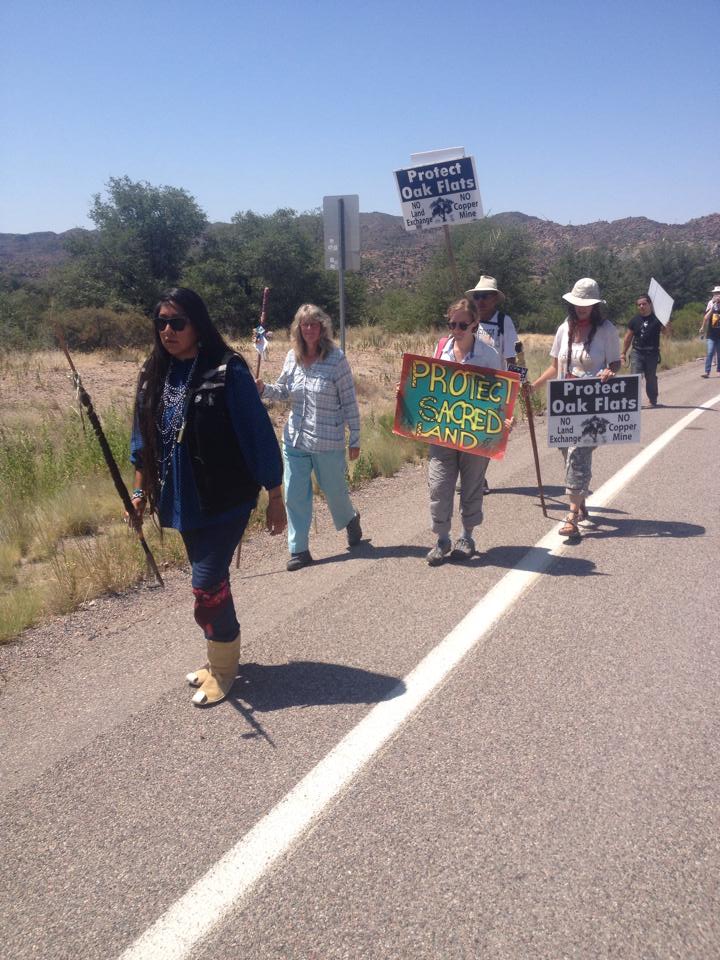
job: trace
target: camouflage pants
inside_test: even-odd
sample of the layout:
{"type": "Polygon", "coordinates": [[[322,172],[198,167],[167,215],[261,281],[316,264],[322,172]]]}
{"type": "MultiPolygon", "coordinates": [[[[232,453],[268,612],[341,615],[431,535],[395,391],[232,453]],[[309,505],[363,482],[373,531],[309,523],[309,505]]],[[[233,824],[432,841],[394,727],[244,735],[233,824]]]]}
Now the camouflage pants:
{"type": "Polygon", "coordinates": [[[595,447],[591,446],[560,447],[566,469],[565,476],[566,494],[581,498],[587,497],[589,491],[589,487],[592,475],[592,455],[595,447]]]}

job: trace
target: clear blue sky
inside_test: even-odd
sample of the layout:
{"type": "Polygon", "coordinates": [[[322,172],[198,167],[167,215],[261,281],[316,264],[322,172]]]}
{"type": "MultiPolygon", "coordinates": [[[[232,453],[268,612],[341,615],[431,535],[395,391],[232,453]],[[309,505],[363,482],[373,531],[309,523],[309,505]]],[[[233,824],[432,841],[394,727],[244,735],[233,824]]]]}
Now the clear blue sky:
{"type": "Polygon", "coordinates": [[[60,231],[89,224],[87,213],[93,198],[113,175],[187,189],[212,220],[227,220],[240,209],[268,213],[282,206],[308,211],[321,205],[323,194],[359,193],[361,211],[400,212],[392,171],[408,165],[412,152],[462,145],[475,157],[486,212],[516,210],[568,224],[638,216],[678,223],[720,210],[720,170],[717,122],[720,115],[720,2],[716,0],[593,0],[489,0],[482,2],[367,0],[362,3],[225,0],[4,0],[0,14],[0,232],[60,231]]]}

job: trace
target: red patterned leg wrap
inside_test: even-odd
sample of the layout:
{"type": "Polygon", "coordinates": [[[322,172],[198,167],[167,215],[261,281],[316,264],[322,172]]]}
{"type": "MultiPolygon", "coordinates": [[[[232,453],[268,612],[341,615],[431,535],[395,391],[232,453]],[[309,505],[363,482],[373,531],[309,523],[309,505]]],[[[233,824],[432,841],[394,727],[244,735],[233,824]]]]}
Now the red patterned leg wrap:
{"type": "Polygon", "coordinates": [[[197,623],[204,631],[207,638],[211,639],[214,634],[213,623],[222,618],[226,607],[231,603],[231,597],[229,579],[224,579],[215,587],[208,590],[193,588],[193,593],[195,597],[194,616],[197,623]]]}

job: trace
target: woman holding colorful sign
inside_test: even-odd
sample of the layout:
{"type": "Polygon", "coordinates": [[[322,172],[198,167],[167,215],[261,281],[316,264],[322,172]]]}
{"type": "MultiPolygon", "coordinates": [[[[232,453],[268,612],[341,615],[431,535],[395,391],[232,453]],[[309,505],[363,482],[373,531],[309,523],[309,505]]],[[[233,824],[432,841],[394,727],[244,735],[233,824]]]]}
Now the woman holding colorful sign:
{"type": "MultiPolygon", "coordinates": [[[[450,553],[453,559],[468,560],[475,554],[473,531],[483,520],[484,477],[490,458],[433,443],[428,457],[428,483],[430,494],[430,509],[433,532],[437,535],[437,542],[427,555],[427,563],[432,566],[441,565],[450,553]],[[461,480],[459,495],[462,526],[460,537],[451,545],[450,535],[454,498],[458,476],[461,480]]],[[[494,347],[475,336],[479,322],[477,307],[471,299],[464,298],[452,304],[446,315],[450,336],[439,341],[434,353],[434,358],[494,370],[504,370],[504,364],[494,347]]],[[[512,421],[504,420],[504,429],[511,429],[512,421]]]]}
{"type": "Polygon", "coordinates": [[[352,373],[345,354],[332,341],[332,320],[319,306],[304,304],[297,311],[290,329],[291,347],[277,382],[269,385],[256,378],[257,389],[263,398],[291,402],[291,412],[283,433],[284,476],[290,557],[287,563],[287,571],[296,571],[314,562],[309,550],[309,536],[313,507],[312,472],[325,497],[337,531],[345,529],[349,548],[356,546],[362,538],[360,518],[349,497],[346,473],[345,443],[346,424],[349,432],[349,460],[357,459],[360,452],[360,419],[352,373]]]}
{"type": "MultiPolygon", "coordinates": [[[[575,283],[573,290],[562,296],[568,304],[568,316],[558,329],[550,352],[551,364],[531,385],[531,391],[550,380],[559,379],[598,378],[604,383],[620,369],[621,361],[619,338],[616,327],[601,315],[600,305],[607,302],[601,299],[597,282],[590,278],[582,278],[575,283]]],[[[569,497],[570,509],[559,532],[563,536],[575,538],[579,536],[579,524],[589,524],[590,520],[586,506],[592,472],[592,457],[595,446],[560,447],[566,469],[565,477],[566,493],[569,497]]]]}

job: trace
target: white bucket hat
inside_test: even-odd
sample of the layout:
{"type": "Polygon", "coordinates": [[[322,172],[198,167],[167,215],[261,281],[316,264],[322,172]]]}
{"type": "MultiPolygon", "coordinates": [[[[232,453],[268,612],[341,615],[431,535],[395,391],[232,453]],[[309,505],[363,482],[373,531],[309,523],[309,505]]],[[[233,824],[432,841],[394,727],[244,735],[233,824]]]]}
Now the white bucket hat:
{"type": "Polygon", "coordinates": [[[465,296],[472,299],[474,292],[481,292],[494,293],[498,295],[499,301],[503,301],[505,297],[504,293],[498,289],[496,279],[490,276],[482,275],[474,288],[465,291],[465,296]]]}
{"type": "Polygon", "coordinates": [[[589,306],[601,303],[606,304],[605,300],[601,299],[599,287],[596,281],[591,278],[582,278],[574,284],[572,291],[563,295],[564,300],[576,306],[589,306]]]}
{"type": "Polygon", "coordinates": [[[719,293],[720,293],[720,285],[714,287],[711,292],[712,294],[719,293]]]}

